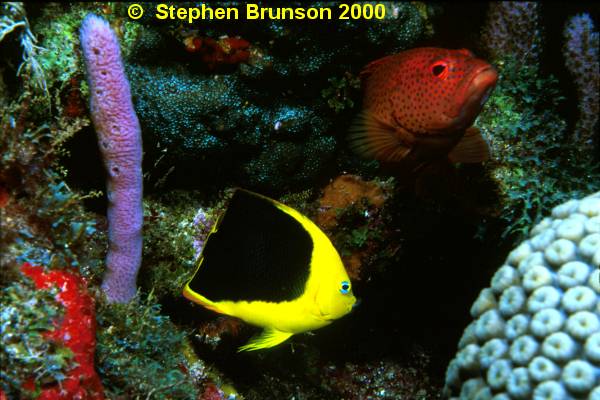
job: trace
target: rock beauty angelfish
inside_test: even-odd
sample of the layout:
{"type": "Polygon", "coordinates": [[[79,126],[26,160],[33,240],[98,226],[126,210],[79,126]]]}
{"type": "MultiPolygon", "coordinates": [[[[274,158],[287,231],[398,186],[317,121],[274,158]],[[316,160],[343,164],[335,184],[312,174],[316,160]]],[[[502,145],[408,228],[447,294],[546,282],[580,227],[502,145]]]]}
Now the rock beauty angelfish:
{"type": "Polygon", "coordinates": [[[254,337],[237,351],[247,351],[273,347],[283,342],[295,334],[320,328],[349,313],[356,302],[351,283],[340,257],[330,240],[312,221],[297,211],[270,198],[242,189],[236,189],[225,212],[213,227],[198,260],[198,266],[194,275],[184,288],[183,295],[190,300],[216,312],[239,318],[250,324],[264,328],[262,333],[254,337]]]}

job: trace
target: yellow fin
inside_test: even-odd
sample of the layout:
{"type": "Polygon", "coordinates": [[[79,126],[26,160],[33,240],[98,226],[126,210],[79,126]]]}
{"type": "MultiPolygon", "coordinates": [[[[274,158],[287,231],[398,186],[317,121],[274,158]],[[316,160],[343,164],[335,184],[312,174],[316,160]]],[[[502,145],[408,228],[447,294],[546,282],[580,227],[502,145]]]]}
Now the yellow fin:
{"type": "Polygon", "coordinates": [[[363,110],[357,116],[350,129],[348,140],[350,148],[358,154],[366,158],[373,158],[378,160],[394,162],[402,159],[410,152],[411,148],[401,141],[395,128],[388,125],[378,120],[368,111],[363,110]]]}
{"type": "Polygon", "coordinates": [[[217,313],[226,314],[218,308],[215,304],[211,302],[203,296],[195,292],[190,288],[188,282],[184,288],[183,295],[189,300],[201,305],[206,308],[217,313]]]}
{"type": "Polygon", "coordinates": [[[251,339],[246,345],[242,346],[238,349],[238,352],[245,351],[252,351],[261,349],[268,348],[275,346],[283,342],[289,338],[294,334],[285,332],[272,328],[265,328],[265,330],[260,334],[251,338],[251,339]]]}
{"type": "Polygon", "coordinates": [[[475,127],[471,127],[466,130],[465,134],[454,148],[449,152],[448,157],[449,160],[454,163],[478,163],[486,161],[490,158],[490,151],[488,143],[482,135],[479,129],[475,127]]]}

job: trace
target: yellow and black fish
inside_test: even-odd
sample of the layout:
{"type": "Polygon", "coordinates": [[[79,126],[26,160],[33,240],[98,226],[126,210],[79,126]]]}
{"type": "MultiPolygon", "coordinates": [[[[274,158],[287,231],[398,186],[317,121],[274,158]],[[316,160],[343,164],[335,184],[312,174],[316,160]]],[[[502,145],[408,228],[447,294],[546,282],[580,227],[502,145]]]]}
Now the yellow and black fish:
{"type": "Polygon", "coordinates": [[[295,334],[316,329],[327,325],[351,311],[356,301],[352,292],[351,283],[338,253],[326,235],[310,220],[295,210],[274,200],[245,190],[237,189],[229,203],[227,210],[213,228],[200,255],[196,272],[183,291],[185,297],[213,311],[239,318],[250,324],[263,327],[264,331],[238,350],[254,350],[276,346],[295,334]]]}

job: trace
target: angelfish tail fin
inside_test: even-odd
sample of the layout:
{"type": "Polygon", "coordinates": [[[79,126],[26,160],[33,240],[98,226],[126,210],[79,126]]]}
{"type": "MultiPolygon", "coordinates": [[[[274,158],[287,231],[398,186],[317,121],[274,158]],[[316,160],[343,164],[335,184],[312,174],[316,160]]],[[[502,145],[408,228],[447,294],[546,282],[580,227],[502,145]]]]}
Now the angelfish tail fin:
{"type": "Polygon", "coordinates": [[[251,338],[249,342],[245,345],[238,348],[238,352],[247,351],[252,351],[267,348],[273,347],[281,343],[290,338],[294,334],[290,333],[281,331],[273,328],[266,328],[263,332],[251,338]]]}

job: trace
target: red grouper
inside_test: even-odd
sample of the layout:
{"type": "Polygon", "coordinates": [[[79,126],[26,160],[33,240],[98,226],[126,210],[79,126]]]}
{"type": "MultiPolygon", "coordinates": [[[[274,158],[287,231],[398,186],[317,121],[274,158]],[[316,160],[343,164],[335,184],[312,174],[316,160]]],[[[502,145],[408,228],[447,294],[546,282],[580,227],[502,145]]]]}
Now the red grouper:
{"type": "Polygon", "coordinates": [[[478,129],[471,126],[496,84],[498,76],[496,71],[488,62],[477,58],[468,49],[416,48],[376,60],[367,65],[361,73],[364,92],[363,108],[350,130],[349,145],[355,152],[364,157],[392,163],[403,161],[416,165],[415,169],[434,161],[447,157],[451,162],[472,163],[482,162],[489,159],[489,146],[478,129]]]}

